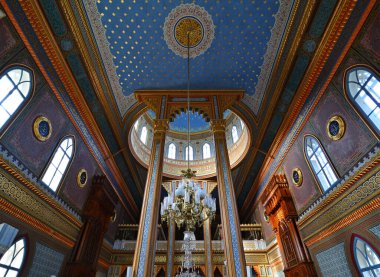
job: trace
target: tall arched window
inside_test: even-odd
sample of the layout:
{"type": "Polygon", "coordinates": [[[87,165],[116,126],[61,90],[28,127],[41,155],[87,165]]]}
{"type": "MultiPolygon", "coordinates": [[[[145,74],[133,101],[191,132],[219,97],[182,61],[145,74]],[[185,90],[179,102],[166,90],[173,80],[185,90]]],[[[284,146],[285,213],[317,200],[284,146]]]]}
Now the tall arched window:
{"type": "Polygon", "coordinates": [[[234,125],[233,124],[232,131],[232,137],[233,143],[236,143],[237,142],[239,137],[238,134],[237,127],[234,125]]]}
{"type": "Polygon", "coordinates": [[[32,86],[32,77],[31,73],[28,69],[21,67],[17,66],[9,69],[3,73],[0,77],[0,128],[2,128],[6,122],[10,119],[30,95],[30,93],[32,86]]]}
{"type": "Polygon", "coordinates": [[[177,158],[176,157],[176,147],[174,143],[170,143],[168,149],[168,158],[173,159],[177,158]]]}
{"type": "Polygon", "coordinates": [[[141,131],[140,139],[145,145],[147,142],[147,130],[146,126],[144,126],[141,131]]]}
{"type": "Polygon", "coordinates": [[[54,191],[56,191],[59,185],[61,180],[65,173],[72,158],[73,154],[73,137],[66,137],[60,144],[57,148],[51,160],[49,165],[42,178],[42,181],[54,191]]]}
{"type": "Polygon", "coordinates": [[[204,149],[202,149],[203,155],[203,159],[207,159],[211,157],[211,150],[210,145],[209,143],[205,143],[202,148],[204,149]]]}
{"type": "Polygon", "coordinates": [[[327,157],[319,143],[315,138],[311,136],[307,136],[305,139],[305,150],[307,158],[318,180],[324,191],[325,191],[330,187],[337,181],[337,177],[333,170],[327,157]]]}
{"type": "Polygon", "coordinates": [[[134,125],[135,130],[138,130],[139,120],[137,120],[134,125]]]}
{"type": "Polygon", "coordinates": [[[25,239],[23,238],[16,242],[5,252],[0,261],[0,276],[4,276],[4,277],[8,276],[10,277],[17,276],[20,271],[21,267],[22,267],[25,256],[25,239]]]}
{"type": "Polygon", "coordinates": [[[194,156],[193,158],[193,147],[191,146],[187,146],[185,149],[185,160],[193,160],[194,156]]]}
{"type": "Polygon", "coordinates": [[[353,240],[352,248],[357,268],[362,276],[372,276],[370,277],[380,276],[380,258],[371,246],[362,239],[356,236],[355,236],[353,240]]]}
{"type": "Polygon", "coordinates": [[[380,132],[380,81],[378,76],[377,76],[371,71],[366,68],[362,67],[356,67],[348,71],[346,83],[347,81],[348,94],[351,99],[359,109],[360,111],[372,124],[377,130],[377,132],[380,132]]]}
{"type": "Polygon", "coordinates": [[[240,119],[240,122],[242,130],[244,129],[245,125],[242,119],[240,119]]]}

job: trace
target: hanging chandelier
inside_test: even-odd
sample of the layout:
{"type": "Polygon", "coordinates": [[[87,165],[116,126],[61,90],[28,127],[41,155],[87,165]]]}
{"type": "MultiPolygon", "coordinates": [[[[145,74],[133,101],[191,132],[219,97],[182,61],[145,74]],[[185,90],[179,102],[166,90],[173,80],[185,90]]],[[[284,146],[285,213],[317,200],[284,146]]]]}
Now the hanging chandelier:
{"type": "Polygon", "coordinates": [[[216,210],[216,200],[206,193],[206,189],[201,187],[193,178],[196,172],[190,169],[190,106],[190,36],[192,33],[191,27],[187,31],[187,128],[188,126],[187,135],[188,149],[186,157],[188,165],[188,170],[182,170],[182,179],[179,184],[174,193],[171,193],[167,196],[166,196],[161,204],[161,219],[163,222],[167,221],[174,220],[178,227],[179,228],[185,226],[186,231],[194,231],[197,225],[201,226],[205,220],[214,218],[216,210]]]}

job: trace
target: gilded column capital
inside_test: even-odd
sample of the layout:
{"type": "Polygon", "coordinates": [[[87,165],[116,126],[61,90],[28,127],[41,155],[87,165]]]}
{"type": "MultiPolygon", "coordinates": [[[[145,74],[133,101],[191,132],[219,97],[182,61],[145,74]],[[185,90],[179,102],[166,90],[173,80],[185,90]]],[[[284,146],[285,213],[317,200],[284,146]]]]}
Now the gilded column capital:
{"type": "Polygon", "coordinates": [[[221,134],[223,138],[225,135],[226,122],[225,119],[214,119],[210,121],[212,132],[213,132],[215,137],[218,138],[221,134]]]}
{"type": "Polygon", "coordinates": [[[162,138],[165,134],[168,128],[168,120],[166,119],[155,119],[154,122],[153,127],[154,125],[154,138],[162,138]]]}

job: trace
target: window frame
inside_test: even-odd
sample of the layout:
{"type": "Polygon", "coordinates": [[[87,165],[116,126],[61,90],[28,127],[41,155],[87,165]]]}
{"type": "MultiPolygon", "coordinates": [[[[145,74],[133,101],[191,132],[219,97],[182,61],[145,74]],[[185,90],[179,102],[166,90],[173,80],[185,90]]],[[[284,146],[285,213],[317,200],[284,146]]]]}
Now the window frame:
{"type": "Polygon", "coordinates": [[[60,192],[61,186],[63,184],[69,170],[74,159],[76,151],[76,144],[75,137],[72,135],[66,135],[57,143],[52,154],[51,155],[40,177],[41,182],[48,188],[53,192],[57,194],[60,192]],[[67,138],[71,138],[73,141],[73,145],[72,143],[73,150],[72,155],[68,163],[60,181],[56,189],[57,190],[54,190],[47,184],[42,180],[48,169],[54,158],[57,151],[64,140],[69,139],[67,138]]]}
{"type": "MultiPolygon", "coordinates": [[[[10,64],[0,71],[0,78],[9,72],[15,69],[20,69],[29,72],[30,76],[30,86],[28,94],[23,100],[13,113],[10,116],[0,128],[0,132],[3,133],[12,123],[19,115],[31,100],[34,94],[35,90],[35,80],[34,71],[28,66],[21,64],[10,64]]],[[[14,87],[11,89],[14,90],[14,87]]]]}
{"type": "MultiPolygon", "coordinates": [[[[374,134],[376,137],[380,138],[380,126],[379,128],[369,119],[367,115],[355,100],[351,94],[349,87],[349,76],[352,71],[358,70],[362,69],[367,71],[378,79],[380,80],[380,75],[378,71],[366,64],[357,64],[347,68],[345,71],[343,79],[344,87],[344,94],[347,100],[358,115],[364,122],[368,127],[374,134]]],[[[372,95],[369,97],[372,99],[372,95]]],[[[367,80],[366,84],[369,81],[367,80]]]]}
{"type": "MultiPolygon", "coordinates": [[[[304,140],[303,150],[305,158],[310,169],[317,183],[321,193],[323,194],[330,190],[340,179],[340,177],[325,150],[319,139],[313,135],[309,134],[305,134],[303,142],[304,140]],[[307,138],[309,137],[316,140],[318,144],[319,147],[323,153],[327,162],[323,167],[321,165],[321,169],[318,173],[322,171],[325,177],[330,185],[329,186],[326,190],[324,189],[312,164],[310,160],[310,158],[307,152],[307,138]],[[328,163],[329,164],[337,180],[331,184],[330,181],[327,177],[327,175],[324,170],[324,169],[328,163]]],[[[316,155],[315,150],[313,154],[314,155],[316,155]]],[[[320,164],[319,161],[318,159],[318,164],[320,164]]]]}
{"type": "Polygon", "coordinates": [[[362,270],[359,266],[357,257],[356,252],[356,248],[354,248],[356,240],[356,239],[360,239],[361,240],[371,248],[375,253],[380,260],[380,254],[378,250],[366,239],[360,235],[353,233],[351,237],[350,246],[349,251],[355,268],[359,276],[362,276],[362,272],[364,272],[374,269],[380,268],[380,264],[376,267],[369,267],[369,270],[363,271],[362,270]]]}
{"type": "Polygon", "coordinates": [[[207,142],[203,143],[202,148],[202,158],[203,160],[208,159],[210,159],[212,157],[211,152],[211,145],[210,143],[206,141],[207,142]],[[209,157],[205,158],[204,152],[205,154],[204,148],[206,144],[208,145],[209,149],[209,157]]]}
{"type": "Polygon", "coordinates": [[[231,131],[232,143],[234,144],[238,142],[240,137],[239,134],[237,126],[234,124],[231,129],[231,131]],[[234,134],[234,128],[236,131],[236,140],[233,138],[235,137],[234,134]]]}
{"type": "Polygon", "coordinates": [[[196,160],[194,158],[194,147],[191,145],[187,145],[186,147],[185,145],[184,154],[184,160],[186,161],[190,160],[188,161],[192,161],[196,160]],[[188,151],[186,151],[189,146],[189,153],[190,151],[190,147],[192,150],[192,159],[190,159],[190,152],[188,155],[189,159],[186,158],[186,152],[188,151]]]}
{"type": "Polygon", "coordinates": [[[147,145],[148,139],[148,129],[146,125],[144,125],[143,127],[142,125],[141,131],[139,135],[139,138],[141,142],[145,145],[147,145]],[[143,129],[144,130],[146,130],[145,141],[142,140],[143,129]]]}
{"type": "Polygon", "coordinates": [[[177,146],[174,142],[170,142],[168,145],[167,152],[167,157],[168,159],[172,159],[175,160],[177,156],[177,146]],[[169,156],[170,152],[170,146],[173,145],[174,147],[174,158],[173,158],[169,156]]]}
{"type": "MultiPolygon", "coordinates": [[[[19,241],[22,240],[24,241],[24,251],[22,261],[20,267],[17,272],[17,276],[22,276],[25,267],[27,263],[27,257],[28,259],[30,249],[29,244],[29,239],[27,235],[23,235],[19,236],[18,234],[11,245],[4,253],[1,257],[0,260],[9,249],[15,244],[19,241]]],[[[1,268],[6,268],[7,270],[6,274],[7,273],[9,272],[9,269],[13,269],[9,266],[5,267],[5,266],[0,265],[1,268]]],[[[12,259],[12,261],[11,264],[13,261],[12,259]]]]}

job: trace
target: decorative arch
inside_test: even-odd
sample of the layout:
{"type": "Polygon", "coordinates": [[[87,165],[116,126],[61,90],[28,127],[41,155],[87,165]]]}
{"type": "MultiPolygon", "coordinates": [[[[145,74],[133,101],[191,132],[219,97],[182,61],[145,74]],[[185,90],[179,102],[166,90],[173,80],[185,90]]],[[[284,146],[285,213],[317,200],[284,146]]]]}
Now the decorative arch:
{"type": "Polygon", "coordinates": [[[356,110],[362,115],[366,122],[367,122],[375,129],[377,133],[380,133],[380,79],[379,75],[372,70],[367,67],[363,66],[355,66],[347,71],[345,76],[346,94],[356,110]]]}
{"type": "Polygon", "coordinates": [[[236,125],[233,125],[231,131],[232,135],[232,139],[233,143],[236,143],[238,141],[239,137],[237,127],[236,125]]]}
{"type": "Polygon", "coordinates": [[[323,191],[327,191],[338,179],[338,178],[333,168],[329,159],[319,141],[314,137],[310,135],[306,135],[304,141],[304,149],[305,155],[309,164],[319,183],[323,190],[323,191]]]}
{"type": "Polygon", "coordinates": [[[168,147],[168,158],[171,159],[176,159],[176,150],[177,148],[175,144],[174,143],[170,143],[168,147]]]}
{"type": "Polygon", "coordinates": [[[190,145],[191,146],[186,146],[185,149],[185,159],[186,161],[189,160],[191,161],[194,160],[194,150],[192,146],[190,145]]]}
{"type": "Polygon", "coordinates": [[[16,115],[27,102],[30,98],[32,94],[31,92],[33,87],[33,75],[31,70],[23,66],[17,65],[18,66],[13,66],[4,71],[0,76],[0,130],[13,118],[16,116],[16,115]]]}
{"type": "Polygon", "coordinates": [[[211,158],[211,147],[210,143],[207,142],[203,144],[202,149],[202,158],[205,159],[211,158]]]}
{"type": "Polygon", "coordinates": [[[74,139],[71,135],[67,137],[63,138],[59,145],[57,146],[51,159],[41,179],[48,187],[54,191],[58,191],[57,190],[71,163],[74,153],[74,139]]]}
{"type": "Polygon", "coordinates": [[[378,252],[362,237],[354,233],[351,238],[351,249],[355,267],[361,276],[380,276],[380,256],[378,252]]]}
{"type": "Polygon", "coordinates": [[[147,133],[148,131],[146,126],[143,126],[141,130],[140,136],[140,140],[145,144],[147,144],[147,133]]]}

